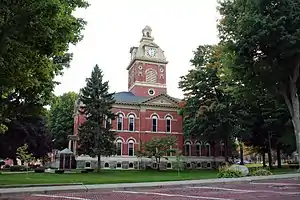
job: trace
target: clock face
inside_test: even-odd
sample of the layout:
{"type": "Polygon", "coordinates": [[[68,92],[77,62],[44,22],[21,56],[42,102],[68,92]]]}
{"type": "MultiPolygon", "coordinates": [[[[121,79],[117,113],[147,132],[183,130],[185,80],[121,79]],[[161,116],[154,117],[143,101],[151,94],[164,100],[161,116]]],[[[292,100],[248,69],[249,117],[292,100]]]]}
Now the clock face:
{"type": "Polygon", "coordinates": [[[147,53],[146,51],[147,56],[152,57],[154,57],[156,54],[156,49],[154,48],[151,48],[147,49],[147,53]]]}

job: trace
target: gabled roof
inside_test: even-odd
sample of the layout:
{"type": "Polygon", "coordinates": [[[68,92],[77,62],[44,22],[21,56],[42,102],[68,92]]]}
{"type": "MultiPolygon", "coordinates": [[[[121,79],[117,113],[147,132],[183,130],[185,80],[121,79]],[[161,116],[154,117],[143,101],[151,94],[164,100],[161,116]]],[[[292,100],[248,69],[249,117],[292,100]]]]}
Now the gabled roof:
{"type": "Polygon", "coordinates": [[[161,94],[156,96],[150,97],[143,97],[134,95],[132,92],[120,92],[115,94],[114,98],[115,96],[116,103],[127,104],[143,104],[161,106],[170,106],[174,107],[175,106],[179,106],[180,99],[174,98],[166,94],[161,94]]]}
{"type": "Polygon", "coordinates": [[[135,96],[132,92],[117,92],[119,93],[115,93],[114,98],[115,99],[117,103],[139,103],[147,99],[148,97],[135,96]]]}

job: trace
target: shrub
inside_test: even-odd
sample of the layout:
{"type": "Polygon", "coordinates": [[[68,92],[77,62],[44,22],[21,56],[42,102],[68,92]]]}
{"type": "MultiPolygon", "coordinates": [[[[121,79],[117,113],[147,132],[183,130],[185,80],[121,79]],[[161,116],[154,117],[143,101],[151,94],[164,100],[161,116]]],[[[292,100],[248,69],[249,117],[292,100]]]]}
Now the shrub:
{"type": "Polygon", "coordinates": [[[253,176],[265,176],[272,175],[272,172],[268,171],[270,170],[264,169],[258,169],[251,172],[252,177],[253,176]]]}
{"type": "Polygon", "coordinates": [[[236,178],[241,177],[243,176],[241,171],[236,170],[232,169],[231,169],[227,166],[223,166],[219,168],[218,177],[219,178],[236,178]]]}
{"type": "Polygon", "coordinates": [[[15,165],[10,167],[10,171],[14,172],[25,171],[26,171],[28,167],[27,166],[19,165],[15,165]]]}
{"type": "Polygon", "coordinates": [[[41,167],[39,167],[35,169],[35,173],[44,173],[45,172],[45,168],[41,167]]]}
{"type": "Polygon", "coordinates": [[[86,170],[81,170],[81,173],[88,173],[88,171],[86,170]]]}
{"type": "Polygon", "coordinates": [[[95,170],[92,168],[88,168],[84,170],[88,172],[93,172],[95,170]]]}
{"type": "Polygon", "coordinates": [[[64,172],[64,170],[59,169],[54,171],[56,172],[54,173],[59,174],[63,174],[64,172]]]}

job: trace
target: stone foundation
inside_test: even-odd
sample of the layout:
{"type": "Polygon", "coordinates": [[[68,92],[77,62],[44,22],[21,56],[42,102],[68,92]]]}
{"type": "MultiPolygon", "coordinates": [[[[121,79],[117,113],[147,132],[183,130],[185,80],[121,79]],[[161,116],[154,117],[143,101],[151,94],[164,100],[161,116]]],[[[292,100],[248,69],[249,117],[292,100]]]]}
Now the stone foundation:
{"type": "MultiPolygon", "coordinates": [[[[152,168],[153,169],[157,169],[157,165],[155,160],[148,158],[126,157],[113,157],[101,157],[101,169],[115,169],[132,170],[152,168]]],[[[222,157],[215,158],[207,157],[185,157],[182,161],[182,167],[185,169],[210,169],[217,168],[220,166],[225,164],[225,159],[222,157]]],[[[83,156],[79,156],[75,158],[77,162],[76,167],[78,169],[91,168],[97,168],[97,157],[83,156]]],[[[173,169],[177,169],[177,164],[176,157],[169,157],[166,159],[161,159],[159,168],[162,170],[173,169]]]]}

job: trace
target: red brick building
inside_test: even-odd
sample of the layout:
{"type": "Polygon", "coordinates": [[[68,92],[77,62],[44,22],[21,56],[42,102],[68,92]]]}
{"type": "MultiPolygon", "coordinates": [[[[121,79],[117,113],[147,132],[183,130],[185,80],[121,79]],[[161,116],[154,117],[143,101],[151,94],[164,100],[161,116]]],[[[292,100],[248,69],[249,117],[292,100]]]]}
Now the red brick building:
{"type": "MultiPolygon", "coordinates": [[[[139,165],[139,161],[136,156],[136,151],[140,149],[142,144],[157,136],[175,136],[178,142],[177,147],[182,150],[186,156],[185,161],[187,167],[194,168],[204,168],[211,167],[213,162],[222,162],[224,159],[221,146],[216,144],[213,150],[208,143],[190,139],[184,139],[182,131],[182,126],[183,118],[178,113],[181,100],[168,95],[166,82],[167,76],[168,63],[162,49],[155,43],[151,33],[152,29],[147,25],[142,32],[142,38],[138,47],[130,47],[131,59],[127,67],[128,73],[128,91],[115,93],[115,98],[116,102],[113,107],[113,111],[118,117],[112,123],[112,129],[119,134],[116,140],[117,155],[110,157],[102,158],[104,168],[135,168],[144,167],[139,165]]],[[[86,118],[78,112],[80,105],[77,105],[74,117],[74,140],[78,133],[78,127],[86,118]]],[[[85,164],[83,162],[91,162],[92,166],[97,160],[83,156],[77,158],[79,168],[85,164]]],[[[165,168],[171,168],[175,158],[171,155],[167,155],[170,157],[166,161],[165,168]]],[[[73,145],[73,152],[76,153],[76,141],[72,142],[70,139],[69,149],[73,145]]],[[[151,163],[151,160],[146,161],[151,163]]]]}

